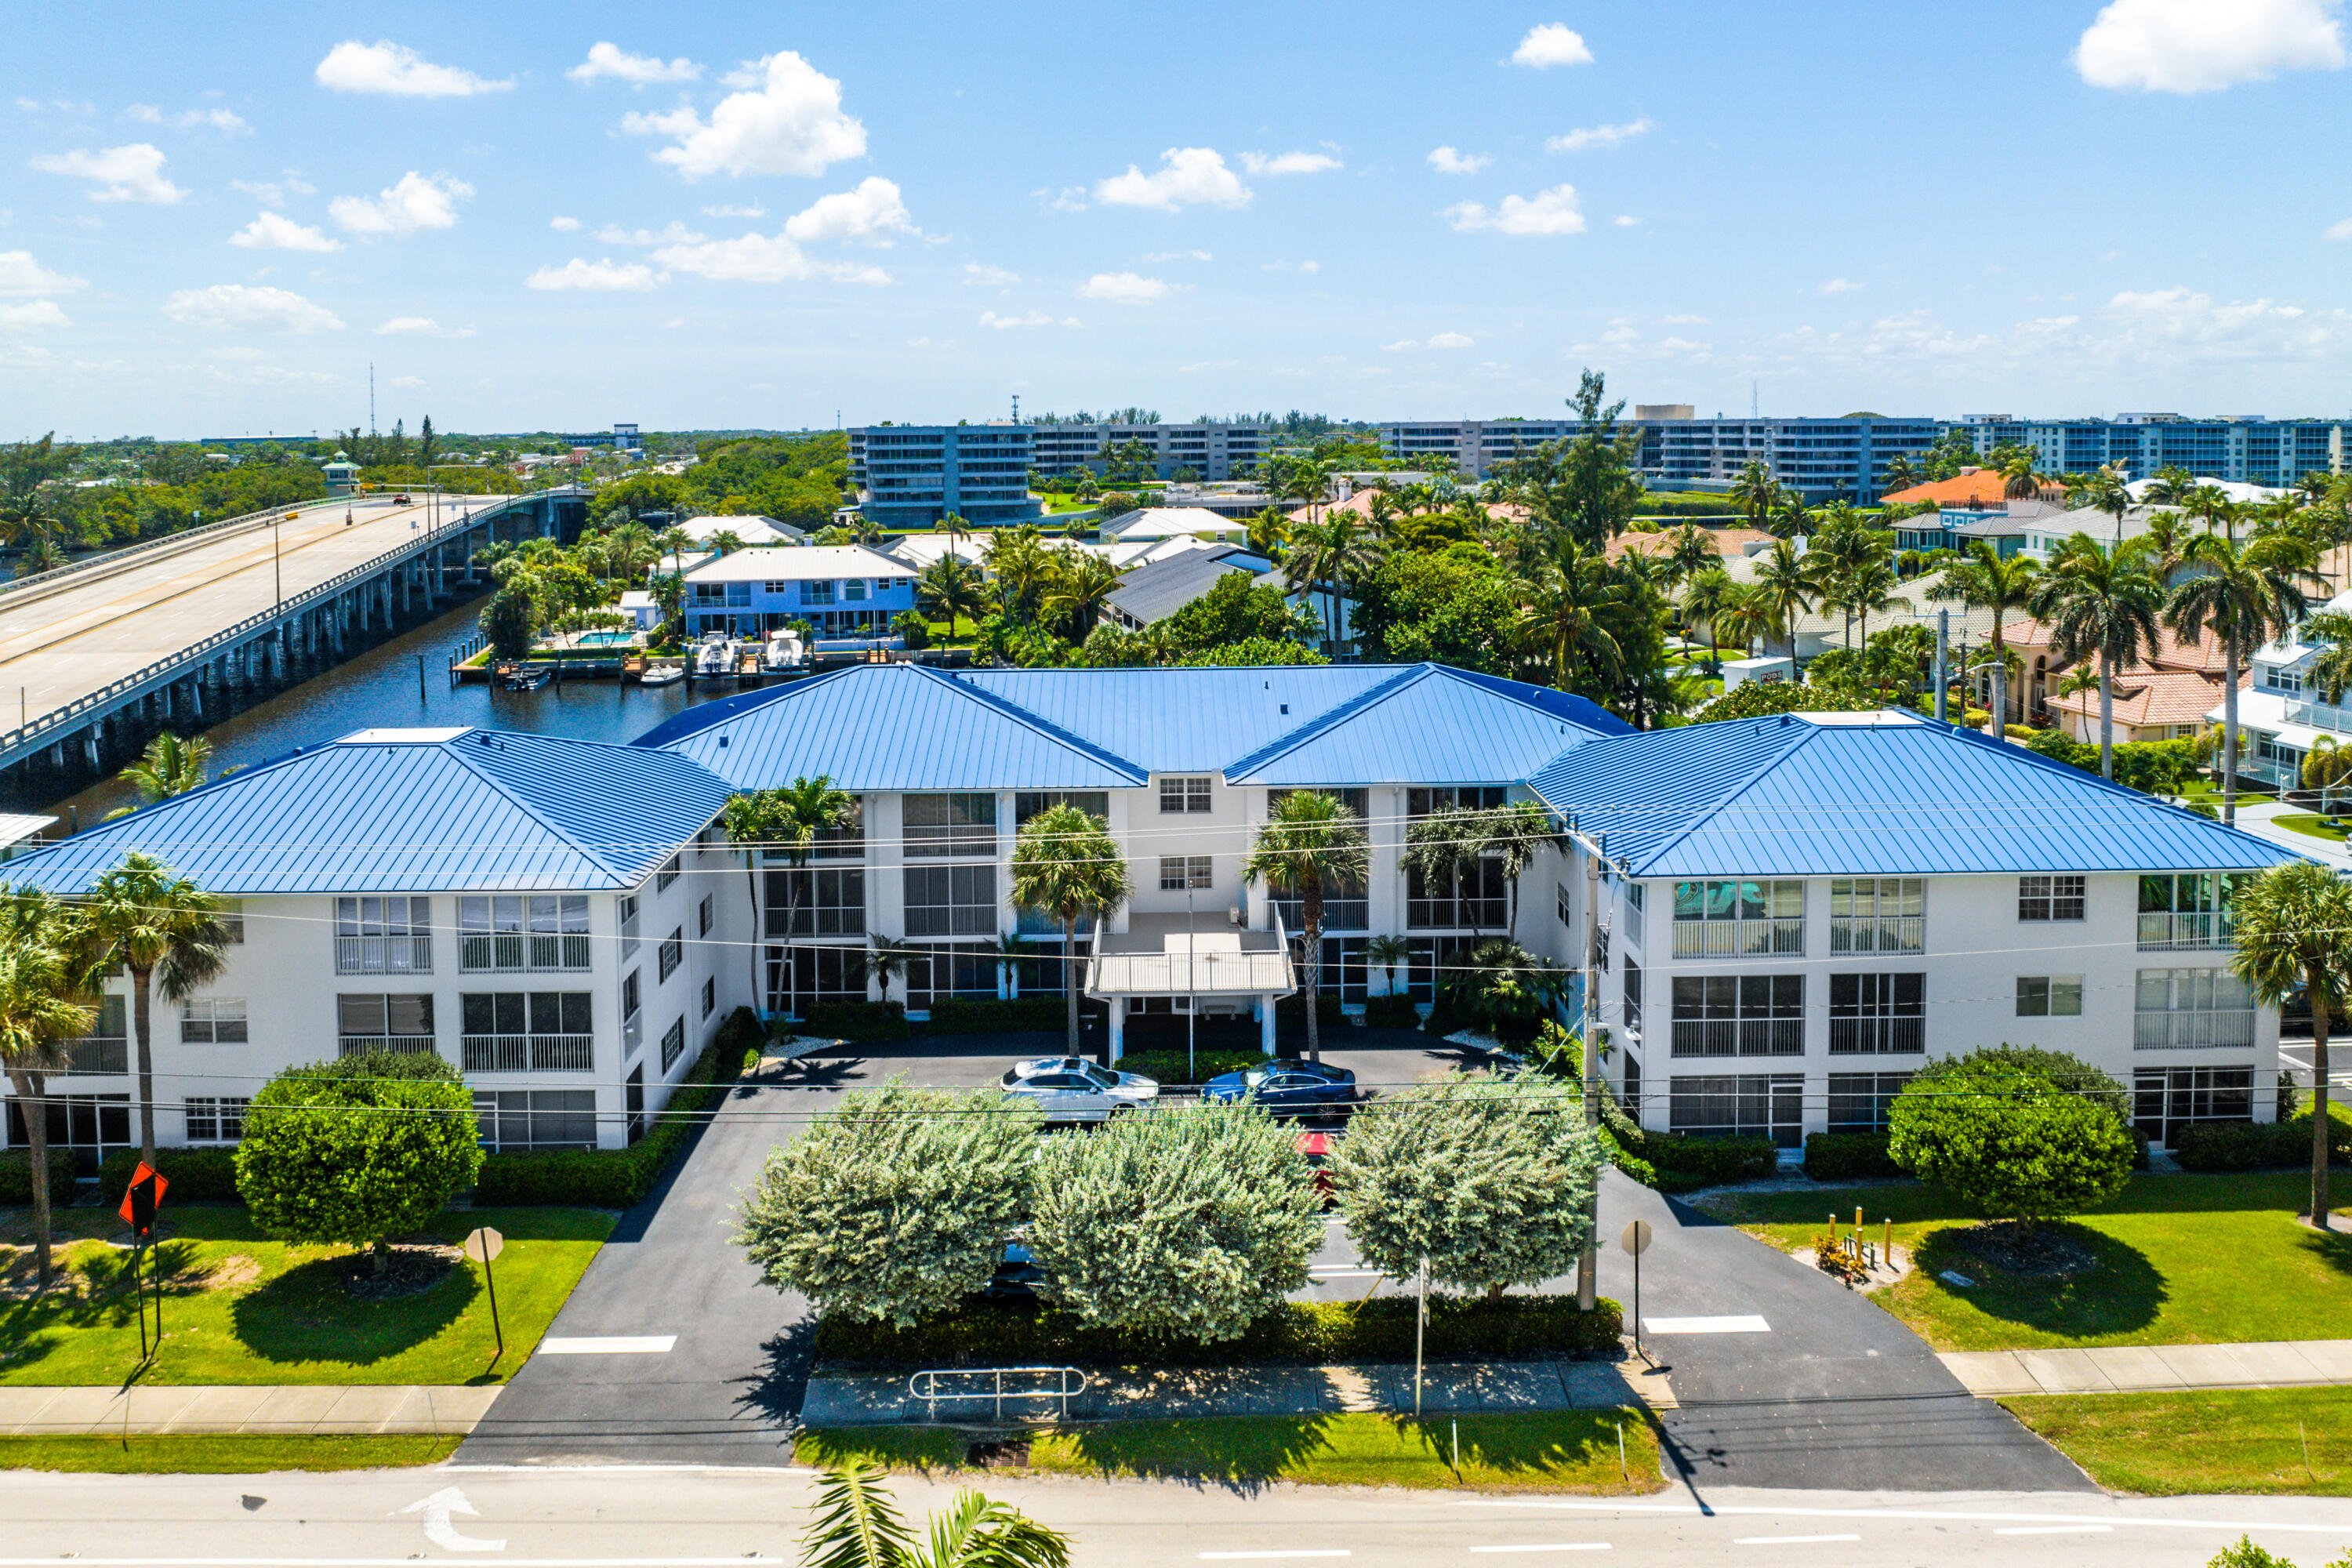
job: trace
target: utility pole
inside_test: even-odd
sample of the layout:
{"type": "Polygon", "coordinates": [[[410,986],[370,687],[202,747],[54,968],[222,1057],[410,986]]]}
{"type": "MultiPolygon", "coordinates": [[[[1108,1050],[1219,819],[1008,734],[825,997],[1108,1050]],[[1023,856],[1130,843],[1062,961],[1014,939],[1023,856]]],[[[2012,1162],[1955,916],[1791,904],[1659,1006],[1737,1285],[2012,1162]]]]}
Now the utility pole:
{"type": "MultiPolygon", "coordinates": [[[[1599,1060],[1596,1039],[1599,1018],[1599,925],[1597,907],[1601,885],[1601,843],[1588,839],[1581,844],[1586,863],[1585,893],[1585,958],[1581,1015],[1581,1067],[1585,1124],[1589,1131],[1597,1130],[1600,1120],[1599,1060]]],[[[1588,1205],[1588,1239],[1578,1263],[1577,1297],[1580,1310],[1593,1310],[1597,1298],[1598,1172],[1588,1205]]]]}
{"type": "Polygon", "coordinates": [[[377,436],[375,395],[373,361],[369,363],[369,390],[370,408],[369,433],[372,440],[377,436]]]}
{"type": "Polygon", "coordinates": [[[1935,694],[1934,718],[1940,723],[1948,722],[1948,666],[1949,641],[1949,609],[1940,609],[1937,613],[1937,638],[1934,668],[1935,694]]]}

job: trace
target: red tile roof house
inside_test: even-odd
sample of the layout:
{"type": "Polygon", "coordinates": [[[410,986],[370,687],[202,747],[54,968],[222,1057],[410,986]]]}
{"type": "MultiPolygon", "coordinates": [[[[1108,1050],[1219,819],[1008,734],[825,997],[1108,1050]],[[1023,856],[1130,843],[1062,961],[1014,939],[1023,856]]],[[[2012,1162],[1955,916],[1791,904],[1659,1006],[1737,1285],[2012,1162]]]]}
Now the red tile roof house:
{"type": "MultiPolygon", "coordinates": [[[[2226,662],[2210,632],[2196,643],[2185,643],[2165,629],[2151,658],[2116,672],[2114,683],[2114,739],[2117,744],[2194,735],[2207,727],[2206,714],[2221,699],[2226,662]]],[[[2099,737],[2099,696],[2095,689],[2061,697],[2057,688],[2070,667],[2058,659],[2047,630],[2030,618],[2004,626],[2003,637],[2023,662],[2023,678],[2010,686],[2016,717],[2030,715],[2051,721],[2075,741],[2095,744],[2099,737]]],[[[2251,683],[2251,671],[2241,676],[2242,688],[2251,683]]]]}

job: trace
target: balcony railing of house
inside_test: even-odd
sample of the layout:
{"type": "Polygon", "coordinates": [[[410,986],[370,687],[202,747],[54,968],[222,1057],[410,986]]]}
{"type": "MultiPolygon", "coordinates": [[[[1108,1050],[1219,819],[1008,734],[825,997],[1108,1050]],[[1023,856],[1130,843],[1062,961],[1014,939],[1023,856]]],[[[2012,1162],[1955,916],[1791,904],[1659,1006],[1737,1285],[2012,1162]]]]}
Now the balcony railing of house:
{"type": "MultiPolygon", "coordinates": [[[[1325,932],[1363,931],[1370,930],[1369,900],[1327,900],[1323,905],[1322,928],[1325,932]]],[[[1273,917],[1277,915],[1286,928],[1295,931],[1304,928],[1304,900],[1293,899],[1268,900],[1273,917]]]]}
{"type": "Polygon", "coordinates": [[[79,1075],[122,1075],[129,1071],[128,1040],[126,1037],[100,1036],[77,1038],[64,1042],[68,1050],[68,1073],[79,1075]]]}
{"type": "Polygon", "coordinates": [[[460,937],[461,969],[467,972],[548,972],[582,971],[590,968],[590,937],[584,933],[467,932],[460,937]]]}
{"type": "Polygon", "coordinates": [[[1674,922],[1674,955],[1678,958],[1708,958],[1780,954],[1801,955],[1805,951],[1804,919],[1801,916],[1737,921],[1677,921],[1674,922]]]}
{"type": "Polygon", "coordinates": [[[462,1037],[462,1069],[468,1072],[593,1071],[593,1037],[586,1035],[546,1034],[497,1034],[493,1035],[467,1035],[462,1037]]]}
{"type": "Polygon", "coordinates": [[[2141,912],[2137,918],[2137,946],[2140,951],[2163,951],[2209,948],[2228,945],[2231,940],[2230,922],[2222,914],[2210,910],[2189,912],[2141,912]]]}
{"type": "MultiPolygon", "coordinates": [[[[1924,917],[1853,916],[1831,918],[1830,926],[1831,951],[1834,954],[1859,953],[1924,953],[1924,917]]],[[[1792,951],[1801,952],[1801,935],[1792,951]]]]}
{"type": "Polygon", "coordinates": [[[336,973],[342,974],[432,973],[432,944],[430,935],[408,936],[337,936],[336,941],[336,973]]]}
{"type": "Polygon", "coordinates": [[[1798,1018],[1676,1020],[1673,1022],[1671,1055],[1675,1058],[1791,1056],[1803,1054],[1803,1019],[1798,1018]]]}
{"type": "Polygon", "coordinates": [[[2352,732],[2352,711],[2329,704],[2290,700],[2284,704],[2284,710],[2287,721],[2342,732],[2352,732]]]}
{"type": "MultiPolygon", "coordinates": [[[[1408,899],[1408,929],[1466,929],[1501,932],[1508,921],[1507,899],[1408,899]]],[[[1326,926],[1333,924],[1327,909],[1326,926]]]]}
{"type": "Polygon", "coordinates": [[[1924,1017],[1892,1017],[1861,1018],[1832,1018],[1829,1050],[1833,1055],[1882,1054],[1920,1054],[1924,1052],[1924,1017]]]}
{"type": "Polygon", "coordinates": [[[2255,1016],[2253,1009],[2227,1009],[2211,1011],[2142,1012],[2136,1015],[2135,1045],[2137,1049],[2179,1049],[2207,1047],[2251,1047],[2254,1041],[2255,1016]]]}
{"type": "Polygon", "coordinates": [[[376,1053],[429,1055],[436,1053],[436,1041],[434,1036],[362,1036],[345,1035],[339,1037],[339,1056],[344,1058],[376,1053]]]}

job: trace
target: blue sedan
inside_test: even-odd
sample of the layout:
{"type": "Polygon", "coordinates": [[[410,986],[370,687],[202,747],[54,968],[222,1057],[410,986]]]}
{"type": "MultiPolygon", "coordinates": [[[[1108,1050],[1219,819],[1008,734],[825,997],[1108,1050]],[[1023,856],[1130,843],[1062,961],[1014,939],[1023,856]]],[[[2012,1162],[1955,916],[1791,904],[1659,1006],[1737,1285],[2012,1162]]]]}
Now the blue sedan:
{"type": "Polygon", "coordinates": [[[1228,1103],[1249,1098],[1279,1116],[1323,1117],[1342,1115],[1360,1097],[1352,1070],[1295,1058],[1276,1058],[1242,1071],[1214,1077],[1202,1089],[1204,1100],[1228,1103]]]}

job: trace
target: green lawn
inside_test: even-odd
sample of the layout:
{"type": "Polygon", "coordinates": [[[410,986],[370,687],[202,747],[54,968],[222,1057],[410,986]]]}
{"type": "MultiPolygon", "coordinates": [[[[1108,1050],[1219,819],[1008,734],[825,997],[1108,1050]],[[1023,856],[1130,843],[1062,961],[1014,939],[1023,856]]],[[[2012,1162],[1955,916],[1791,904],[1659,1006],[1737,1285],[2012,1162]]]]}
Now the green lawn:
{"type": "Polygon", "coordinates": [[[2314,1388],[2019,1397],[2000,1402],[2110,1490],[2158,1495],[2209,1493],[2352,1496],[2352,1388],[2314,1388]]]}
{"type": "MultiPolygon", "coordinates": [[[[2190,801],[2204,801],[2219,808],[2221,803],[2221,789],[2210,777],[2199,776],[2184,786],[2179,793],[2179,798],[2190,801]]],[[[2268,804],[2276,801],[2274,795],[2255,791],[2242,785],[2234,797],[2239,804],[2268,804]]]]}
{"type": "Polygon", "coordinates": [[[1915,1251],[1919,1265],[1907,1279],[1874,1298],[1939,1351],[2242,1342],[2342,1337],[2352,1316],[2352,1233],[2324,1237],[2295,1222],[2294,1211],[2308,1196],[2308,1177],[2295,1173],[2222,1176],[2139,1174],[2115,1202],[2068,1224],[2100,1258],[2096,1268],[2057,1283],[2011,1278],[1940,1233],[1978,1220],[1966,1202],[1937,1187],[1912,1185],[1768,1194],[1725,1194],[1714,1210],[1787,1250],[1810,1246],[1832,1211],[1847,1225],[1859,1204],[1872,1239],[1891,1216],[1898,1247],[1915,1251]],[[1970,1288],[1953,1287],[1937,1277],[1948,1268],[1975,1280],[1970,1288]]]}
{"type": "Polygon", "coordinates": [[[2318,814],[2284,814],[2270,819],[2273,825],[2286,830],[2329,841],[2343,842],[2347,837],[2347,829],[2342,826],[2329,826],[2318,814]]]}
{"type": "MultiPolygon", "coordinates": [[[[341,1283],[349,1255],[341,1248],[291,1246],[262,1237],[239,1206],[192,1205],[167,1211],[152,1258],[165,1270],[163,1347],[142,1381],[161,1384],[497,1383],[511,1373],[538,1341],[609,1233],[614,1218],[603,1211],[536,1208],[446,1212],[433,1226],[435,1239],[454,1244],[478,1225],[501,1230],[507,1245],[494,1269],[507,1352],[499,1359],[479,1265],[459,1262],[442,1281],[415,1297],[377,1304],[350,1295],[341,1283]]],[[[124,1381],[139,1361],[140,1331],[126,1277],[128,1252],[84,1238],[62,1249],[79,1289],[30,1301],[0,1301],[0,1385],[105,1384],[124,1381]]],[[[79,1236],[115,1234],[121,1224],[100,1211],[75,1210],[59,1216],[79,1236]]],[[[24,1242],[21,1210],[0,1235],[24,1242]]]]}
{"type": "MultiPolygon", "coordinates": [[[[1655,1491],[1660,1484],[1657,1441],[1643,1412],[1630,1409],[1470,1415],[1459,1417],[1461,1472],[1452,1469],[1452,1417],[1413,1419],[1360,1413],[1293,1416],[1239,1416],[1118,1423],[1034,1434],[1028,1463],[1030,1471],[1089,1479],[1169,1478],[1235,1484],[1292,1483],[1619,1495],[1655,1491]]],[[[937,1472],[963,1467],[966,1437],[920,1426],[805,1432],[795,1447],[796,1462],[823,1467],[858,1458],[889,1468],[937,1472]]]]}
{"type": "Polygon", "coordinates": [[[81,1473],[215,1475],[415,1467],[446,1460],[464,1439],[457,1436],[278,1436],[184,1435],[167,1436],[31,1437],[0,1436],[0,1468],[81,1473]]]}

